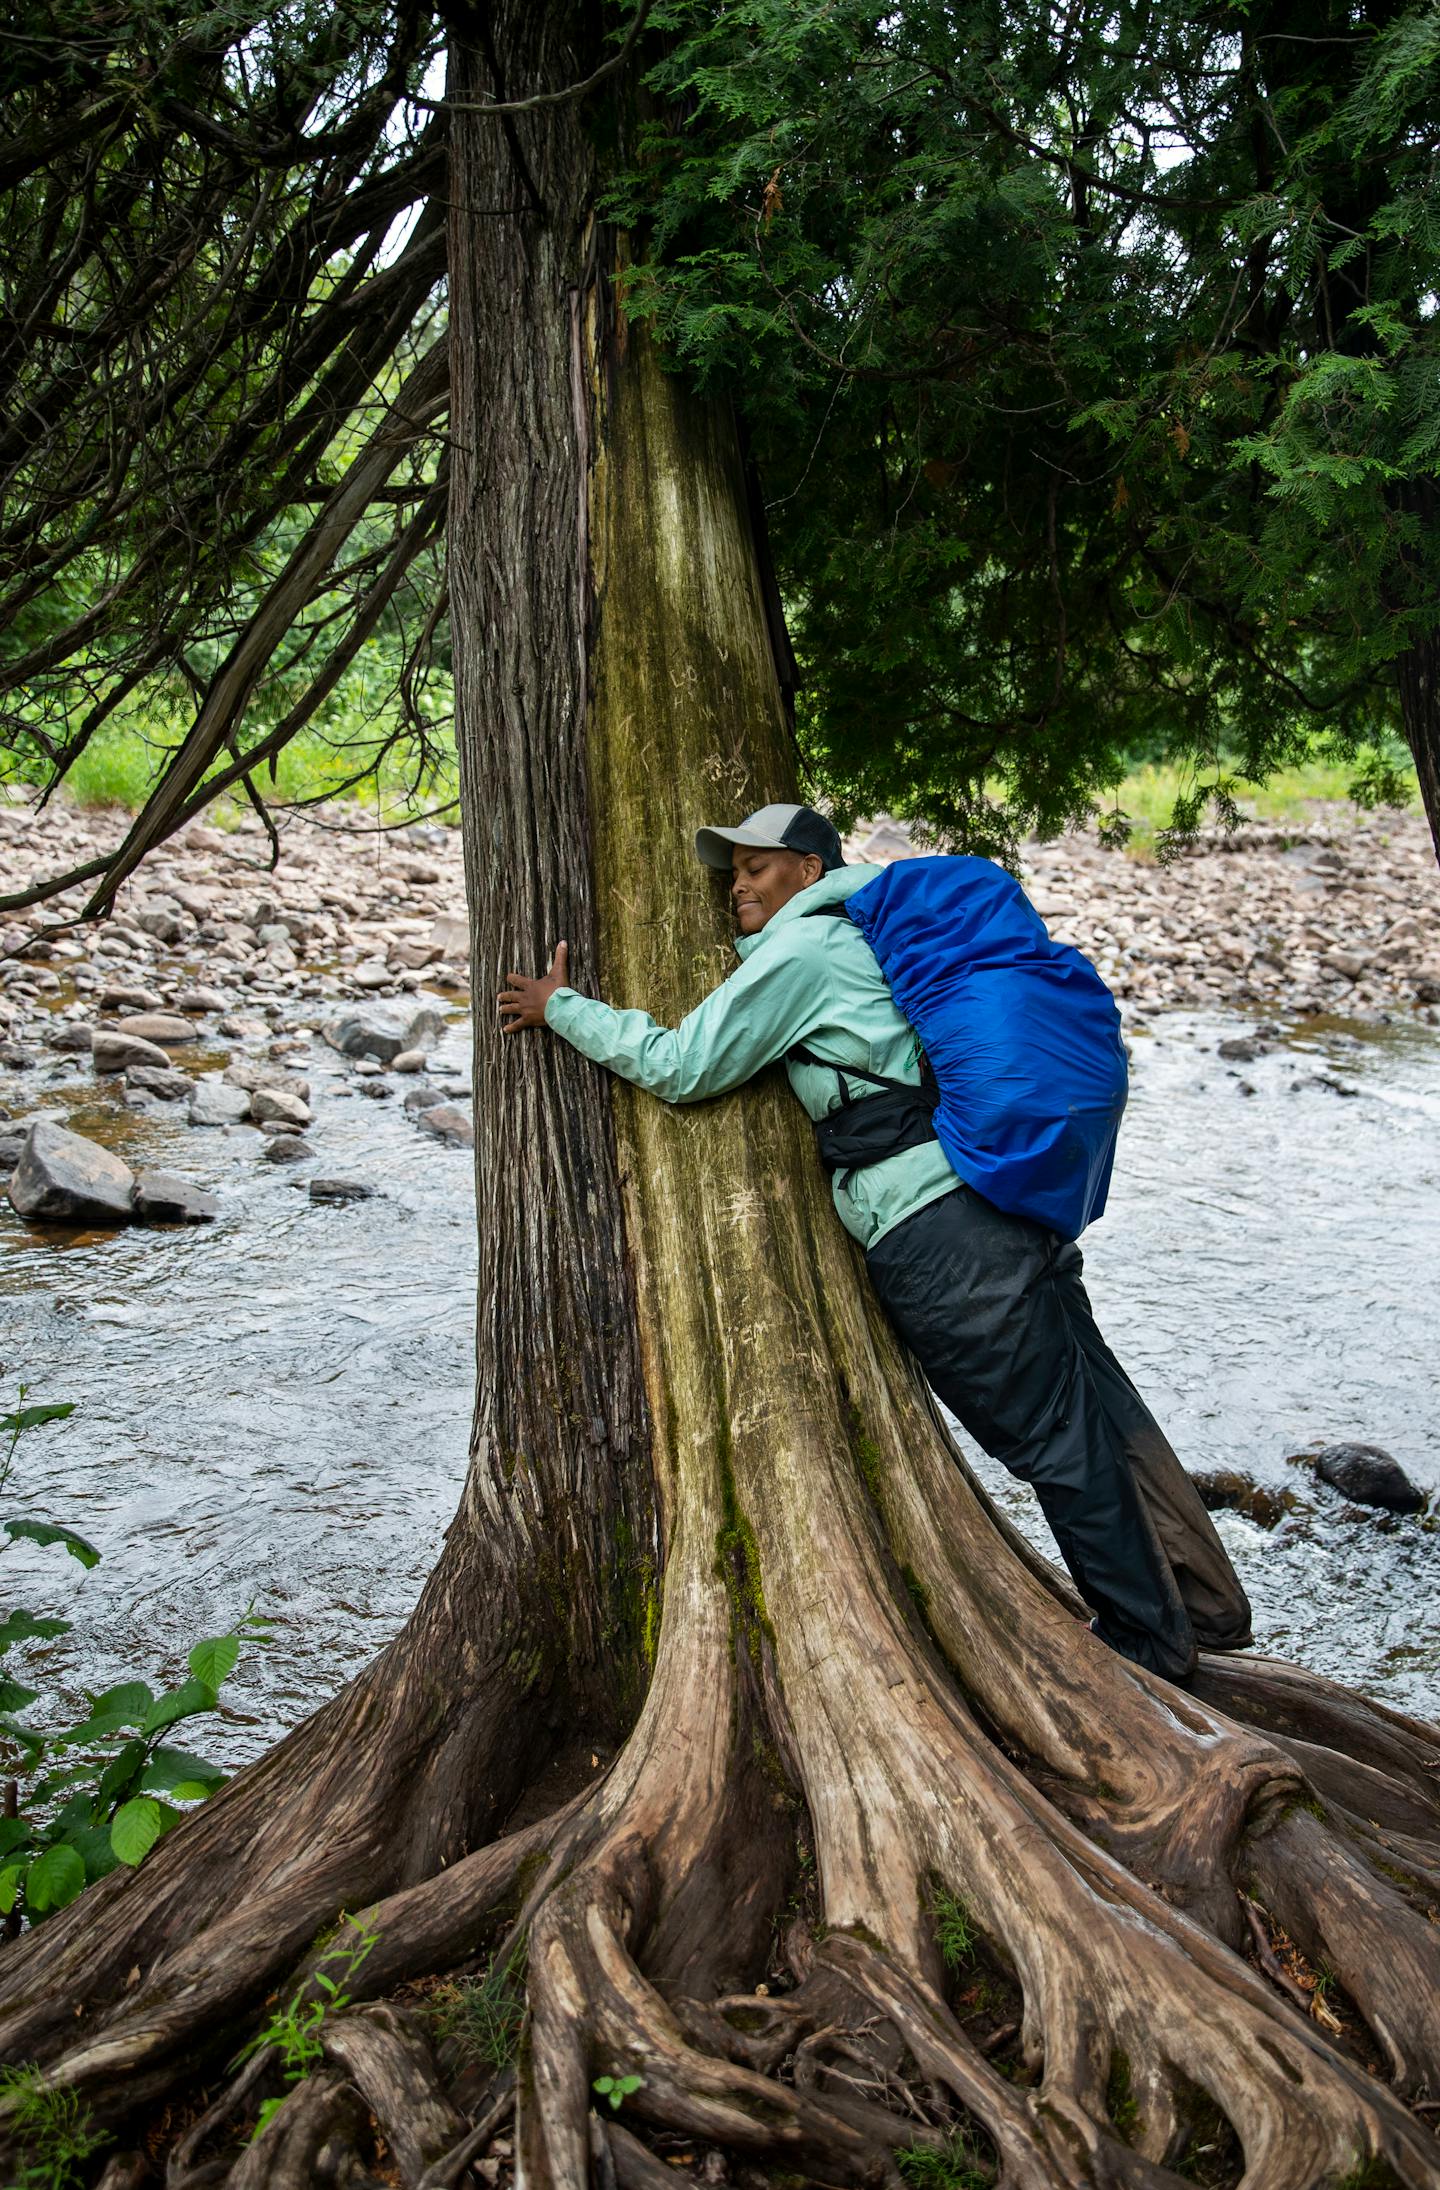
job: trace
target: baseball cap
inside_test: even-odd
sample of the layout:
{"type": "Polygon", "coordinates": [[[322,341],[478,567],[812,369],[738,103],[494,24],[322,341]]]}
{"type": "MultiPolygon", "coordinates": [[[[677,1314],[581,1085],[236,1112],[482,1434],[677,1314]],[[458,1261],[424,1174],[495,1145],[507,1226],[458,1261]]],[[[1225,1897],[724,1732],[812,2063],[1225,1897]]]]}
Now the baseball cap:
{"type": "Polygon", "coordinates": [[[844,865],[839,833],[825,817],[806,805],[775,803],[761,807],[735,828],[712,827],[699,829],[695,840],[697,855],[705,865],[729,871],[732,864],[732,848],[781,849],[820,857],[827,871],[844,865]]]}

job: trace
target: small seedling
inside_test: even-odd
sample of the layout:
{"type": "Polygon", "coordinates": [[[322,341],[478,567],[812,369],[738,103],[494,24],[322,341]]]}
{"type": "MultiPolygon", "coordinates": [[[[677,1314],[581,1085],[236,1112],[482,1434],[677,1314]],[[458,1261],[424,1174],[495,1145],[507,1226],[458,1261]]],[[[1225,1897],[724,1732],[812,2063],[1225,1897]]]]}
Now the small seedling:
{"type": "Polygon", "coordinates": [[[946,1968],[953,1974],[967,1966],[972,1958],[974,1934],[969,1912],[963,1902],[943,1888],[938,1888],[932,1900],[930,1912],[935,1928],[936,1942],[946,1968]]]}
{"type": "Polygon", "coordinates": [[[618,2111],[625,2099],[641,2088],[646,2080],[636,2073],[618,2077],[603,2075],[594,2080],[592,2088],[598,2094],[607,2099],[612,2110],[618,2111]]]}

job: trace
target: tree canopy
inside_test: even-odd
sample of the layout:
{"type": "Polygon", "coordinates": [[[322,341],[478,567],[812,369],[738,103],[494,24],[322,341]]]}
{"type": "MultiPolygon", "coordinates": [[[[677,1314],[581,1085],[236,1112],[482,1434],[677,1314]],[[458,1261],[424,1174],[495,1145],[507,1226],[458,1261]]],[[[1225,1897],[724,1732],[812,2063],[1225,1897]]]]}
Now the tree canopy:
{"type": "MultiPolygon", "coordinates": [[[[1197,764],[1178,824],[1324,737],[1353,759],[1362,798],[1399,796],[1400,737],[1434,738],[1435,680],[1412,674],[1440,624],[1434,481],[1440,414],[1436,324],[1440,18],[1432,4],[1048,7],[1021,0],[662,1],[606,14],[619,46],[637,29],[631,134],[607,148],[609,216],[633,237],[624,308],[654,324],[673,368],[731,397],[747,429],[796,655],[797,723],[811,785],[847,816],[888,807],[981,851],[1100,807],[1135,752],[1197,764]]],[[[97,902],[143,849],[226,782],[246,782],[331,702],[368,638],[385,631],[396,676],[385,737],[443,738],[446,696],[425,681],[445,660],[445,111],[436,19],[386,0],[321,10],[302,1],[270,11],[31,10],[5,47],[11,123],[0,251],[7,347],[0,678],[5,742],[25,772],[53,782],[116,712],[142,706],[167,753],[155,799],[97,902]]]]}

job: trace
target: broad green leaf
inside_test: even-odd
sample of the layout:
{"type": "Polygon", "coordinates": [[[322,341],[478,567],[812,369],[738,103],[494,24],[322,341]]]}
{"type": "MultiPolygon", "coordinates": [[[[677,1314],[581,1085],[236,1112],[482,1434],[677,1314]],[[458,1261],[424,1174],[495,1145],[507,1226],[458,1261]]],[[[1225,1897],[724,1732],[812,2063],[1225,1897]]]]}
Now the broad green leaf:
{"type": "Polygon", "coordinates": [[[232,1633],[198,1642],[189,1652],[188,1663],[193,1677],[210,1689],[217,1690],[233,1670],[239,1657],[240,1641],[238,1634],[232,1633]]]}
{"type": "Polygon", "coordinates": [[[75,1850],[83,1862],[87,1883],[92,1883],[114,1869],[116,1860],[111,1846],[109,1826],[90,1823],[87,1819],[76,1819],[68,1823],[64,1831],[54,1837],[75,1850]]]}
{"type": "Polygon", "coordinates": [[[32,1761],[43,1753],[47,1745],[45,1738],[19,1720],[7,1715],[0,1714],[0,1732],[19,1745],[32,1761]]]}
{"type": "Polygon", "coordinates": [[[95,1794],[96,1810],[102,1815],[125,1800],[136,1789],[135,1784],[145,1765],[148,1745],[136,1735],[125,1742],[106,1766],[100,1777],[95,1794]]]}
{"type": "Polygon", "coordinates": [[[37,1698],[38,1692],[0,1674],[0,1713],[11,1713],[24,1709],[37,1698]]]}
{"type": "Polygon", "coordinates": [[[144,1796],[126,1802],[111,1821],[110,1836],[112,1849],[121,1862],[133,1867],[139,1865],[161,1835],[164,1823],[161,1807],[153,1798],[144,1796]]]}
{"type": "Polygon", "coordinates": [[[141,1781],[140,1792],[170,1794],[180,1799],[197,1799],[202,1794],[209,1794],[225,1782],[227,1774],[206,1760],[179,1749],[160,1745],[151,1754],[141,1781]]]}
{"type": "Polygon", "coordinates": [[[89,1696],[91,1708],[88,1717],[55,1738],[58,1743],[72,1743],[91,1740],[129,1728],[140,1726],[153,1706],[155,1699],[152,1691],[145,1682],[133,1681],[119,1684],[106,1691],[89,1696]]]}
{"type": "Polygon", "coordinates": [[[9,1915],[13,1909],[18,1895],[20,1885],[25,1876],[28,1865],[28,1858],[26,1862],[8,1865],[0,1870],[0,1914],[9,1915]]]}
{"type": "Polygon", "coordinates": [[[149,1736],[186,1717],[214,1709],[217,1699],[216,1689],[193,1677],[176,1689],[163,1694],[152,1703],[141,1726],[142,1734],[149,1736]]]}
{"type": "Polygon", "coordinates": [[[55,1523],[26,1518],[10,1518],[3,1523],[5,1533],[13,1539],[25,1539],[41,1545],[60,1544],[88,1570],[99,1563],[101,1555],[97,1549],[74,1531],[55,1523]]]}
{"type": "Polygon", "coordinates": [[[48,1640],[69,1631],[72,1623],[59,1618],[37,1617],[24,1610],[14,1610],[0,1624],[0,1653],[17,1643],[37,1639],[48,1640]]]}
{"type": "Polygon", "coordinates": [[[0,1417],[0,1435],[18,1435],[53,1421],[67,1418],[74,1410],[75,1403],[61,1403],[26,1408],[0,1417]]]}
{"type": "Polygon", "coordinates": [[[85,1865],[76,1849],[64,1843],[57,1843],[47,1848],[30,1866],[25,1880],[26,1908],[35,1914],[43,1914],[65,1906],[76,1898],[85,1886],[85,1865]]]}
{"type": "Polygon", "coordinates": [[[8,1857],[12,1850],[26,1841],[30,1836],[33,1829],[30,1821],[23,1817],[0,1819],[0,1858],[8,1857]]]}

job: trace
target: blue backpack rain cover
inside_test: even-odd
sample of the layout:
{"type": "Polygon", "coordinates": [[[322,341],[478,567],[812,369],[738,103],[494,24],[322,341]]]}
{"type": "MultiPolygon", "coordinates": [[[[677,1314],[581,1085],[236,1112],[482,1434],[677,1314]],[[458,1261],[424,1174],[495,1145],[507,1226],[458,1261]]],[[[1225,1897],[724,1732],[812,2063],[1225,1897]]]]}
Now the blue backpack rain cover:
{"type": "Polygon", "coordinates": [[[1033,1219],[1071,1241],[1103,1211],[1127,1092],[1127,1070],[1117,1005],[1101,977],[1077,948],[1054,941],[1017,882],[993,862],[971,855],[901,859],[845,900],[845,909],[875,953],[897,1005],[918,1036],[941,1092],[933,1123],[941,1145],[959,1177],[999,1208],[1033,1219]]]}

